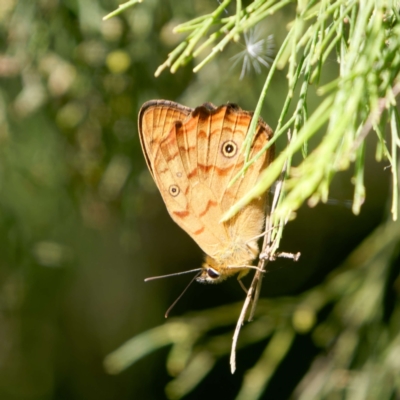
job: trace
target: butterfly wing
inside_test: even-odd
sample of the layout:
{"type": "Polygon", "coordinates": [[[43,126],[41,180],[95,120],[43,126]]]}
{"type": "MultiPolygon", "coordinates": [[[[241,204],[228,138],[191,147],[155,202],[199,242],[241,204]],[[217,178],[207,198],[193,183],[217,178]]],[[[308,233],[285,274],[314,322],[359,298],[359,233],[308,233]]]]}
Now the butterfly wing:
{"type": "MultiPolygon", "coordinates": [[[[242,169],[244,162],[244,151],[242,151],[242,146],[251,123],[253,113],[247,112],[236,107],[229,109],[224,118],[224,128],[222,129],[221,142],[231,141],[238,147],[239,152],[232,157],[232,162],[236,157],[236,161],[230,172],[224,178],[224,183],[219,188],[219,183],[215,181],[211,183],[211,187],[215,187],[219,192],[221,208],[224,213],[234,204],[252,189],[257,182],[261,171],[267,167],[272,160],[274,155],[274,148],[270,147],[267,151],[262,153],[259,157],[233,185],[229,187],[229,183],[242,169]]],[[[236,242],[241,243],[246,243],[261,233],[264,223],[265,204],[266,192],[252,201],[232,218],[226,222],[230,237],[235,238],[236,242]]],[[[272,137],[272,130],[260,117],[256,130],[251,147],[249,160],[259,153],[272,137]]],[[[218,157],[224,163],[224,157],[223,150],[221,147],[218,157]]],[[[217,167],[219,162],[216,162],[217,167]]]]}
{"type": "MultiPolygon", "coordinates": [[[[244,111],[239,107],[233,104],[229,104],[216,108],[211,108],[204,105],[196,108],[177,133],[178,146],[183,149],[190,149],[190,152],[181,152],[188,155],[183,160],[184,166],[192,180],[200,183],[211,191],[213,198],[219,206],[220,215],[218,221],[225,212],[254,186],[258,179],[260,173],[271,161],[273,157],[273,148],[263,153],[233,185],[229,187],[231,180],[242,168],[244,164],[244,155],[242,149],[252,118],[252,113],[244,111]]],[[[223,224],[228,234],[228,240],[225,247],[229,253],[236,243],[243,244],[260,234],[264,221],[265,193],[259,198],[254,200],[244,208],[234,217],[223,224]]],[[[250,154],[250,159],[261,151],[272,136],[272,129],[260,119],[257,127],[250,154]]],[[[206,226],[216,226],[215,214],[209,214],[202,217],[206,226]]],[[[220,251],[224,251],[223,245],[220,251]]]]}
{"type": "MultiPolygon", "coordinates": [[[[266,151],[233,186],[229,187],[230,180],[243,168],[244,160],[242,145],[251,122],[252,114],[232,104],[216,107],[209,103],[193,109],[171,102],[158,100],[145,103],[139,114],[139,129],[141,142],[149,168],[173,220],[195,240],[205,253],[213,257],[219,257],[225,251],[230,251],[237,241],[243,244],[261,232],[263,223],[265,195],[253,201],[234,217],[225,223],[219,222],[224,212],[228,209],[254,186],[262,169],[269,163],[272,157],[272,150],[266,151]]],[[[252,145],[250,156],[257,154],[273,135],[271,129],[260,119],[252,145]]]]}
{"type": "Polygon", "coordinates": [[[150,171],[154,179],[153,168],[154,153],[160,143],[168,134],[173,124],[177,121],[182,121],[186,119],[194,109],[166,100],[152,100],[145,103],[140,110],[138,120],[140,140],[147,164],[150,171]]]}
{"type": "MultiPolygon", "coordinates": [[[[228,239],[227,232],[224,226],[218,222],[222,215],[219,203],[211,189],[198,179],[197,144],[197,132],[194,128],[191,110],[178,104],[170,102],[154,101],[145,104],[139,114],[139,130],[142,145],[149,168],[158,187],[169,212],[174,221],[190,235],[198,244],[204,252],[212,256],[217,253],[220,244],[228,239]],[[185,115],[188,110],[190,115],[185,115]],[[209,223],[212,217],[213,223],[209,223]]],[[[204,109],[213,108],[212,104],[207,104],[204,109]]]]}

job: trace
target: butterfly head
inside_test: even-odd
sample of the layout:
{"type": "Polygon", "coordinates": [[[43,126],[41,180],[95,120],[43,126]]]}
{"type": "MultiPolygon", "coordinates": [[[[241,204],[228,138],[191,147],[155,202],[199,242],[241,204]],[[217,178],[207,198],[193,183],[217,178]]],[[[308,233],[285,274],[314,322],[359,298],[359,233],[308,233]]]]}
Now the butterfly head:
{"type": "Polygon", "coordinates": [[[211,284],[219,283],[223,281],[229,277],[236,274],[245,272],[243,275],[247,274],[247,270],[236,268],[229,266],[228,260],[217,260],[209,256],[206,256],[206,259],[202,266],[202,269],[199,275],[196,279],[197,282],[204,283],[213,283],[211,284]]]}
{"type": "Polygon", "coordinates": [[[210,257],[206,257],[206,261],[202,266],[202,270],[200,274],[196,279],[197,282],[204,283],[218,283],[226,279],[226,274],[221,273],[221,271],[216,261],[210,257]]]}
{"type": "Polygon", "coordinates": [[[205,260],[201,267],[201,271],[199,275],[196,279],[197,282],[204,283],[209,283],[213,284],[221,282],[227,278],[225,271],[225,263],[210,256],[206,255],[205,260]]]}
{"type": "Polygon", "coordinates": [[[202,270],[200,274],[196,279],[197,282],[204,283],[217,283],[221,282],[227,278],[223,275],[214,268],[207,264],[203,264],[203,266],[202,270]]]}

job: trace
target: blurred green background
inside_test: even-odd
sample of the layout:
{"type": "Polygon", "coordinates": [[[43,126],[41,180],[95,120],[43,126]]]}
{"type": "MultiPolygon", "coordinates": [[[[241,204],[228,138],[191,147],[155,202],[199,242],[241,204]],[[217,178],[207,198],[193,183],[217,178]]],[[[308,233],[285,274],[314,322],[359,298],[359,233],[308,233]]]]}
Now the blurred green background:
{"type": "MultiPolygon", "coordinates": [[[[116,18],[103,22],[101,18],[119,5],[114,0],[42,0],[34,1],[1,0],[0,13],[0,400],[75,399],[164,399],[163,388],[169,379],[165,369],[166,349],[147,357],[117,376],[107,375],[103,368],[104,357],[131,337],[164,322],[164,313],[190,279],[186,276],[145,283],[144,278],[198,267],[202,261],[202,253],[192,240],[172,222],[152,181],[142,155],[137,130],[137,115],[142,103],[151,99],[168,99],[193,107],[207,101],[219,104],[236,101],[243,109],[254,110],[266,74],[248,74],[240,81],[241,65],[231,68],[233,56],[243,49],[239,44],[231,44],[228,49],[194,76],[191,64],[172,75],[166,70],[157,80],[153,73],[183,36],[171,34],[176,24],[211,11],[217,6],[215,0],[185,1],[146,0],[116,18]]],[[[370,137],[367,152],[366,178],[367,198],[360,216],[352,215],[348,202],[352,197],[351,172],[340,173],[333,182],[330,203],[313,208],[303,207],[285,231],[281,250],[302,253],[300,261],[280,260],[270,265],[263,287],[262,297],[294,295],[319,283],[381,222],[387,212],[390,172],[374,161],[374,140],[370,137]]],[[[240,385],[241,375],[263,349],[262,345],[253,347],[241,358],[236,375],[230,376],[227,358],[221,361],[208,379],[187,398],[232,398],[240,385]]],[[[218,286],[193,285],[174,309],[172,315],[242,300],[245,295],[233,279],[218,286]]],[[[272,84],[262,115],[271,127],[275,127],[286,90],[285,71],[280,71],[272,84]]],[[[285,398],[301,377],[301,368],[293,364],[286,367],[284,374],[276,379],[269,398],[285,398]]],[[[294,9],[274,16],[263,25],[265,37],[273,33],[277,48],[294,9]]],[[[333,54],[322,80],[327,81],[335,76],[337,65],[333,54]]],[[[312,346],[304,346],[298,358],[310,361],[314,350],[312,346]]],[[[310,110],[321,100],[314,96],[308,100],[310,110]]],[[[286,143],[278,143],[278,152],[286,143]]],[[[234,5],[226,11],[234,12],[234,5]]]]}

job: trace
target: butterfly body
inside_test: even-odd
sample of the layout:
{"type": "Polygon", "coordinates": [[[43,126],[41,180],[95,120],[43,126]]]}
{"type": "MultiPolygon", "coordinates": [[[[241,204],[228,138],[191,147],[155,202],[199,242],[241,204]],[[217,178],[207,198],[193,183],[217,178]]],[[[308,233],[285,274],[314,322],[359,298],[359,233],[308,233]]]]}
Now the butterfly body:
{"type": "MultiPolygon", "coordinates": [[[[215,283],[239,272],[239,278],[248,272],[248,266],[257,256],[259,251],[255,237],[262,231],[264,220],[265,194],[255,199],[228,221],[220,222],[222,215],[237,201],[254,186],[262,170],[271,162],[273,155],[273,148],[262,154],[233,185],[228,186],[232,179],[242,168],[244,164],[242,145],[251,122],[252,113],[244,111],[234,104],[229,104],[218,107],[208,103],[194,109],[164,100],[157,100],[144,103],[139,114],[139,131],[142,146],[149,169],[158,187],[172,219],[192,237],[207,255],[202,271],[197,281],[215,283]]],[[[267,143],[272,136],[272,130],[260,118],[252,145],[250,157],[256,155],[267,143]]]]}

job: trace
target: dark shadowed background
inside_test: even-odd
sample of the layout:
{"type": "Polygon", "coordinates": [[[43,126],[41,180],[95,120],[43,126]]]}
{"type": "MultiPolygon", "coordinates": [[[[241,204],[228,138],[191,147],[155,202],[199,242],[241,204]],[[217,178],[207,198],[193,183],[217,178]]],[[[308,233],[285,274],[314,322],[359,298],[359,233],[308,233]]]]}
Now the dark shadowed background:
{"type": "MultiPolygon", "coordinates": [[[[188,235],[173,223],[149,174],[141,151],[137,129],[137,114],[142,104],[149,99],[168,99],[193,107],[209,100],[217,105],[233,101],[246,110],[254,110],[267,70],[258,75],[253,71],[240,80],[241,64],[233,67],[231,57],[243,50],[240,44],[232,44],[196,75],[191,64],[172,75],[167,70],[157,79],[153,73],[183,36],[172,34],[174,25],[215,9],[215,1],[183,1],[147,0],[115,18],[103,23],[102,17],[117,7],[118,2],[110,0],[27,1],[1,0],[0,13],[0,398],[5,400],[80,399],[164,399],[163,388],[170,378],[164,368],[167,349],[151,354],[117,376],[106,375],[102,364],[105,356],[133,336],[163,323],[165,311],[189,281],[188,275],[144,284],[144,278],[199,267],[202,261],[201,251],[188,235]]],[[[295,295],[321,282],[386,216],[390,179],[389,170],[374,161],[374,138],[368,143],[366,180],[367,198],[360,216],[353,216],[349,204],[352,197],[351,171],[339,174],[333,181],[330,204],[302,208],[286,228],[281,247],[283,251],[301,252],[301,261],[280,260],[269,264],[269,272],[264,280],[262,296],[271,298],[284,295],[295,295]]],[[[254,361],[263,347],[261,343],[252,347],[241,357],[238,374],[230,375],[227,358],[222,359],[209,377],[188,398],[233,398],[241,382],[241,375],[254,361]]],[[[172,311],[171,316],[241,300],[245,296],[234,278],[218,286],[193,285],[172,311]]],[[[276,125],[286,90],[285,71],[281,71],[274,79],[261,115],[272,128],[276,125]]],[[[262,26],[265,37],[273,33],[276,47],[280,44],[290,16],[281,12],[262,26]]],[[[270,399],[286,398],[285,382],[294,385],[299,378],[296,368],[288,366],[284,378],[277,378],[270,399]]],[[[323,72],[322,81],[329,81],[338,70],[333,54],[329,67],[323,72]]],[[[309,98],[309,109],[314,109],[320,100],[316,96],[309,98]]],[[[286,145],[283,141],[278,143],[277,153],[286,145]]],[[[304,353],[314,351],[305,345],[304,353]]]]}

